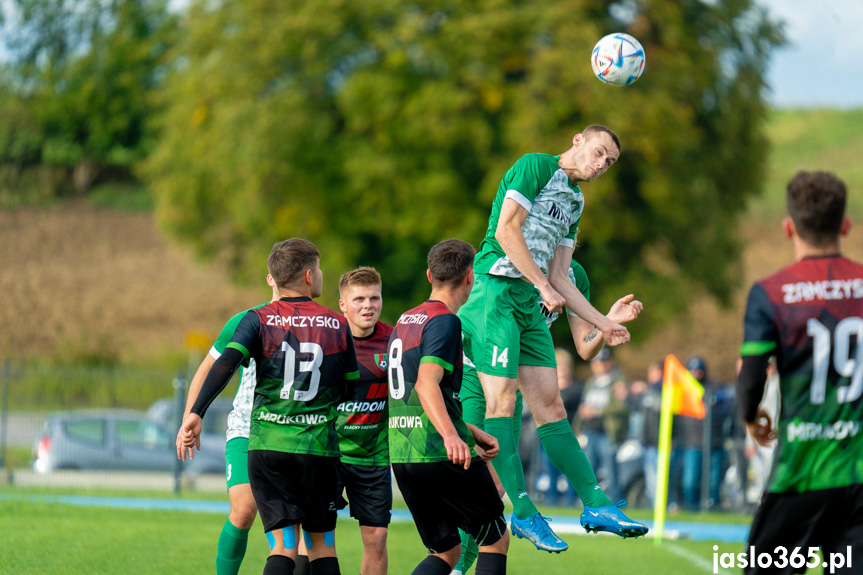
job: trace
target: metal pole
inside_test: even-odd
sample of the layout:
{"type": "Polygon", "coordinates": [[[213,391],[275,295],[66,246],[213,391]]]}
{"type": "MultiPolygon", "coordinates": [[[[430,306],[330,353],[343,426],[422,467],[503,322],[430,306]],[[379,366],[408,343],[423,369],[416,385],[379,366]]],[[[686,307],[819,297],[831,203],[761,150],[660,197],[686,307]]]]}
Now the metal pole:
{"type": "Polygon", "coordinates": [[[7,437],[8,413],[9,379],[9,374],[10,368],[8,359],[3,362],[2,376],[0,376],[0,387],[2,387],[2,406],[0,406],[0,468],[6,469],[7,451],[7,437]]]}
{"type": "Polygon", "coordinates": [[[719,502],[711,502],[710,497],[710,476],[712,441],[712,421],[716,397],[713,390],[707,389],[705,392],[705,414],[702,438],[702,467],[701,490],[700,509],[705,510],[710,509],[711,505],[715,505],[719,502]]]}
{"type": "MultiPolygon", "coordinates": [[[[186,382],[186,376],[180,372],[173,381],[173,386],[175,391],[176,405],[175,429],[179,429],[182,424],[183,415],[185,408],[186,382]]],[[[178,457],[175,461],[174,472],[174,491],[175,495],[179,495],[181,491],[182,469],[182,462],[178,457]]]]}

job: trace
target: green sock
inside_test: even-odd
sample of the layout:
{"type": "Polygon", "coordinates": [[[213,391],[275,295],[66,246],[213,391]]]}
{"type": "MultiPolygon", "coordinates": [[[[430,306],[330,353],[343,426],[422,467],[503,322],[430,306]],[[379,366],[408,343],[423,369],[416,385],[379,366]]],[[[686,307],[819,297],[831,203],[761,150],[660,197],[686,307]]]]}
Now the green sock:
{"type": "Polygon", "coordinates": [[[595,507],[610,505],[611,501],[599,487],[595,473],[576,438],[568,421],[564,419],[559,421],[538,426],[538,435],[551,463],[565,475],[586,506],[595,507]]]}
{"type": "Polygon", "coordinates": [[[475,539],[469,534],[460,529],[459,530],[459,534],[461,541],[462,548],[461,555],[456,565],[453,570],[463,574],[467,572],[476,560],[478,555],[478,546],[475,539]]]}
{"type": "Polygon", "coordinates": [[[237,575],[244,557],[247,546],[249,529],[242,529],[235,526],[227,519],[221,532],[218,542],[216,562],[217,575],[237,575]]]}
{"type": "Polygon", "coordinates": [[[509,417],[502,417],[498,418],[487,418],[484,425],[485,431],[495,437],[499,444],[499,454],[491,461],[499,477],[506,492],[513,504],[515,514],[518,519],[526,519],[538,512],[527,493],[524,472],[514,439],[513,426],[513,419],[509,417]]]}

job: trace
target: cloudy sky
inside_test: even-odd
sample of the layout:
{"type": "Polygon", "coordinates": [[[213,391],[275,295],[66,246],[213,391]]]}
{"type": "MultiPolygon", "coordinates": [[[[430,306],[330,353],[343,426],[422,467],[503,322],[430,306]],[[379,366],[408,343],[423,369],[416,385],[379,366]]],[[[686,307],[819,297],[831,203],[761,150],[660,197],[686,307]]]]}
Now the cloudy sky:
{"type": "Polygon", "coordinates": [[[773,18],[783,20],[789,45],[775,52],[769,65],[768,78],[771,89],[767,95],[771,104],[780,107],[863,107],[863,0],[756,0],[766,7],[773,18]]]}

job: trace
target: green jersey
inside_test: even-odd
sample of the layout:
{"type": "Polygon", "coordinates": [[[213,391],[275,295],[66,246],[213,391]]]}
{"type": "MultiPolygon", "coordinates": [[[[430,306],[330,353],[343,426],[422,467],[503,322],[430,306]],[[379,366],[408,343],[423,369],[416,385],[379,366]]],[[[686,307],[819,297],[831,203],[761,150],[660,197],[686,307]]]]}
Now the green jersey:
{"type": "Polygon", "coordinates": [[[530,254],[544,274],[556,248],[561,245],[573,248],[584,204],[584,197],[579,187],[571,184],[567,175],[558,165],[559,156],[544,154],[527,154],[518,160],[503,177],[494,201],[487,232],[475,260],[475,272],[517,278],[522,276],[504,252],[495,236],[501,209],[505,199],[511,199],[530,212],[521,229],[530,254]]]}
{"type": "MultiPolygon", "coordinates": [[[[590,300],[590,282],[585,270],[578,262],[573,259],[570,266],[568,275],[570,280],[582,294],[589,303],[590,300]]],[[[559,312],[551,312],[546,308],[541,296],[538,301],[542,313],[545,315],[547,324],[550,328],[553,323],[559,316],[559,312]]],[[[575,313],[567,308],[567,315],[578,316],[575,313]]]]}

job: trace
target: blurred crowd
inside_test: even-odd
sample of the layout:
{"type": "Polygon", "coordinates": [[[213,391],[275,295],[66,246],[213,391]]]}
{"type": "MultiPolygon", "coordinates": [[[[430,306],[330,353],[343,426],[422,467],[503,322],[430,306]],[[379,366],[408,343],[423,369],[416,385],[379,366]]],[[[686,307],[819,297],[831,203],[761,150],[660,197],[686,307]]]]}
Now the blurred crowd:
{"type": "MultiPolygon", "coordinates": [[[[653,507],[655,501],[663,372],[663,361],[649,363],[643,376],[631,377],[616,365],[610,349],[604,348],[590,362],[590,375],[584,382],[574,379],[572,354],[563,349],[556,350],[559,388],[570,421],[603,489],[613,501],[628,499],[630,506],[653,507]]],[[[759,448],[747,439],[736,402],[734,383],[710,379],[707,363],[700,356],[688,358],[685,367],[704,387],[705,418],[673,415],[667,498],[668,512],[712,510],[748,510],[759,501],[770,468],[772,449],[759,448]]],[[[530,410],[526,406],[519,449],[532,497],[546,504],[568,506],[579,504],[577,495],[564,476],[551,465],[540,444],[530,410]]],[[[771,398],[772,387],[769,383],[764,404],[778,404],[778,398],[771,398]]]]}

